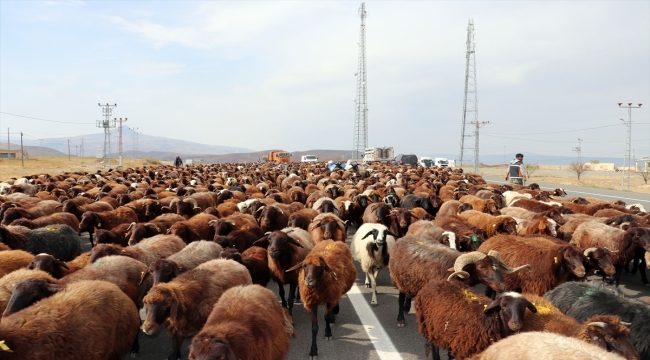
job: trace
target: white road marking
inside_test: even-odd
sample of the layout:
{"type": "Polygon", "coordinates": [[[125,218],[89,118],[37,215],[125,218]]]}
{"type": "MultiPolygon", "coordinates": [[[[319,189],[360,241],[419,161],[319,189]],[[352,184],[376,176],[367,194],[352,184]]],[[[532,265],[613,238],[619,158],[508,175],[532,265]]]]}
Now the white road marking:
{"type": "Polygon", "coordinates": [[[361,321],[362,325],[374,347],[375,348],[380,359],[384,360],[398,360],[403,358],[393,344],[390,338],[381,325],[371,308],[368,302],[364,297],[358,286],[354,284],[350,291],[347,293],[348,297],[361,321]]]}

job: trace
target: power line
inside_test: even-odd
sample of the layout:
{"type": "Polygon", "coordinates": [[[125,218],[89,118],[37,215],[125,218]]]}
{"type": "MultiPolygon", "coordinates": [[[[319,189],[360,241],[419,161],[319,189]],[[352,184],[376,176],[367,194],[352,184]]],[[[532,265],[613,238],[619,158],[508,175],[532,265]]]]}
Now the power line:
{"type": "Polygon", "coordinates": [[[94,124],[89,122],[88,123],[84,122],[74,122],[62,121],[45,119],[32,117],[15,114],[0,111],[0,113],[13,116],[30,119],[35,120],[50,122],[60,123],[75,124],[94,124]]]}
{"type": "MultiPolygon", "coordinates": [[[[612,124],[614,125],[610,125],[595,127],[587,128],[570,130],[566,130],[553,132],[535,133],[526,133],[526,135],[535,135],[554,134],[581,131],[588,130],[604,128],[618,126],[620,126],[620,124],[612,124]]],[[[484,133],[485,135],[489,135],[488,133],[484,133]]],[[[507,135],[509,134],[504,134],[507,135]]]]}
{"type": "MultiPolygon", "coordinates": [[[[486,134],[488,133],[483,133],[483,135],[491,137],[501,138],[508,139],[526,141],[540,142],[553,143],[565,143],[568,141],[554,140],[545,140],[529,139],[512,137],[496,135],[486,134]]],[[[599,143],[620,143],[620,141],[584,141],[584,143],[594,144],[599,143]]],[[[634,140],[634,142],[648,141],[649,139],[641,139],[639,140],[634,140]]]]}

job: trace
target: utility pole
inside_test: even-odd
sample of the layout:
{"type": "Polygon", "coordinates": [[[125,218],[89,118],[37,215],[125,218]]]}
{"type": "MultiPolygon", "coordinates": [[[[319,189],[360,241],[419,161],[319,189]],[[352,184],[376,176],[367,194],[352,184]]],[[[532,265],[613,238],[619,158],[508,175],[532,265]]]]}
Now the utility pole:
{"type": "Polygon", "coordinates": [[[631,163],[631,122],[632,124],[631,115],[632,114],[631,110],[641,108],[642,103],[638,103],[638,106],[633,106],[631,102],[627,103],[627,106],[622,106],[622,102],[618,103],[619,108],[628,108],[628,119],[627,121],[622,118],[618,118],[626,124],[627,128],[626,146],[625,150],[623,166],[623,173],[621,187],[621,191],[623,190],[625,179],[625,168],[627,162],[627,170],[628,190],[630,190],[631,163]]]}
{"type": "MultiPolygon", "coordinates": [[[[464,91],[463,113],[462,118],[461,133],[460,166],[465,162],[471,161],[471,142],[469,141],[472,136],[470,129],[471,124],[478,122],[477,86],[476,73],[475,50],[474,25],[473,19],[470,19],[467,27],[466,54],[466,71],[464,91]]],[[[477,149],[473,152],[477,154],[477,149]]],[[[476,139],[475,143],[479,143],[476,139]]],[[[474,162],[476,163],[476,158],[474,162]]]]}
{"type": "Polygon", "coordinates": [[[24,167],[24,155],[23,138],[23,134],[22,132],[20,133],[21,137],[21,159],[22,167],[24,167]]]}
{"type": "Polygon", "coordinates": [[[38,139],[40,142],[40,147],[44,146],[42,144],[43,139],[38,139]]]}
{"type": "Polygon", "coordinates": [[[353,140],[353,149],[354,153],[352,158],[355,160],[361,160],[367,147],[368,139],[368,119],[367,96],[366,50],[365,21],[366,16],[365,2],[360,5],[358,13],[361,19],[360,35],[359,39],[358,70],[356,74],[357,80],[355,107],[356,112],[355,117],[353,140]]]}
{"type": "Polygon", "coordinates": [[[75,145],[75,156],[78,157],[79,157],[79,150],[78,145],[75,145]]]}
{"type": "Polygon", "coordinates": [[[478,174],[479,162],[479,128],[488,124],[489,124],[489,121],[477,122],[479,121],[473,121],[469,123],[475,125],[474,138],[475,136],[474,157],[474,168],[473,170],[475,174],[478,174]]]}
{"type": "Polygon", "coordinates": [[[581,166],[581,142],[584,140],[580,138],[578,138],[579,144],[579,146],[573,148],[573,151],[576,151],[578,155],[578,165],[581,166]]]}
{"type": "Polygon", "coordinates": [[[103,128],[105,137],[104,140],[103,168],[105,168],[107,163],[107,159],[110,167],[110,128],[116,126],[114,121],[112,126],[110,122],[110,117],[112,114],[113,107],[117,106],[116,104],[110,105],[108,104],[102,105],[98,103],[98,104],[102,109],[104,120],[98,120],[96,123],[98,128],[103,128]]]}
{"type": "MultiPolygon", "coordinates": [[[[118,148],[118,154],[119,158],[118,162],[118,166],[122,166],[122,148],[123,150],[122,143],[122,124],[128,120],[127,118],[123,118],[125,119],[123,121],[122,118],[119,118],[119,138],[118,143],[119,143],[118,148]]],[[[114,121],[117,121],[118,119],[115,118],[114,121]]]]}
{"type": "Polygon", "coordinates": [[[81,157],[84,157],[84,138],[82,138],[81,145],[80,144],[80,149],[81,157]]]}
{"type": "Polygon", "coordinates": [[[130,129],[133,131],[133,159],[135,162],[136,152],[136,144],[137,144],[136,140],[137,134],[137,130],[140,128],[135,127],[130,129]]]}
{"type": "Polygon", "coordinates": [[[8,127],[7,140],[7,151],[8,149],[7,155],[7,159],[10,160],[10,137],[9,133],[10,131],[10,127],[8,127]]]}

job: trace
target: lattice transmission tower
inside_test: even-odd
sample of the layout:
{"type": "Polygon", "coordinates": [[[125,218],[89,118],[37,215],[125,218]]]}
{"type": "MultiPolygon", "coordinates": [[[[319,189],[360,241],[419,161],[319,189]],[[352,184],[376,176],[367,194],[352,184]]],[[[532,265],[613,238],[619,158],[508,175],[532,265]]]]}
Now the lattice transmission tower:
{"type": "Polygon", "coordinates": [[[478,124],[478,114],[477,91],[475,54],[474,23],[470,18],[467,29],[467,38],[466,43],[467,47],[466,58],[466,71],[464,92],[463,113],[462,117],[461,136],[460,157],[459,161],[460,165],[474,163],[476,159],[475,153],[478,149],[475,138],[475,147],[471,147],[473,142],[471,138],[478,135],[477,132],[472,131],[473,124],[478,124]]]}
{"type": "Polygon", "coordinates": [[[110,128],[117,127],[114,120],[111,124],[110,118],[113,108],[117,106],[116,104],[111,105],[107,103],[108,104],[103,105],[99,103],[98,104],[102,109],[104,120],[97,120],[96,123],[97,127],[104,129],[104,134],[103,163],[103,168],[105,168],[108,162],[110,167],[110,155],[111,151],[110,138],[110,128]]]}
{"type": "Polygon", "coordinates": [[[361,19],[360,36],[358,46],[359,46],[358,63],[358,70],[356,74],[357,80],[355,107],[356,114],[355,119],[353,139],[353,154],[352,158],[355,160],[361,160],[367,147],[368,139],[368,119],[367,96],[366,50],[365,21],[366,16],[365,3],[361,3],[358,13],[361,19]]]}

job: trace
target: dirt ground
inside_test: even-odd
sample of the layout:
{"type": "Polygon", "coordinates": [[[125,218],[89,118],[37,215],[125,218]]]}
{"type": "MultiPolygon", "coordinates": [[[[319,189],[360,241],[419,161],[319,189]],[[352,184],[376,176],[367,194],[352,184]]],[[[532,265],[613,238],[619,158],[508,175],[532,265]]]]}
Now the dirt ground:
{"type": "MultiPolygon", "coordinates": [[[[38,156],[24,161],[24,168],[21,160],[12,160],[0,159],[0,182],[15,177],[17,178],[26,175],[47,173],[52,175],[61,173],[67,171],[95,172],[103,168],[103,162],[93,157],[71,157],[69,161],[67,156],[50,157],[42,156],[38,156]]],[[[154,159],[139,159],[123,158],[123,167],[137,167],[145,165],[156,165],[162,163],[154,159]]],[[[117,167],[117,159],[112,159],[111,163],[107,165],[107,170],[111,164],[111,168],[117,167]]]]}
{"type": "MultiPolygon", "coordinates": [[[[548,182],[567,185],[571,185],[614,190],[621,190],[621,185],[623,178],[623,173],[613,171],[609,172],[603,171],[589,171],[582,173],[579,181],[577,175],[565,168],[567,166],[553,165],[540,165],[529,177],[528,183],[533,182],[548,182]]],[[[632,192],[650,194],[650,183],[644,184],[643,178],[638,174],[632,172],[630,175],[630,185],[629,190],[632,192]]],[[[507,171],[507,165],[497,166],[483,167],[479,168],[479,174],[483,176],[500,176],[504,178],[507,171]]],[[[628,178],[628,173],[625,173],[624,186],[623,190],[627,190],[628,178]]]]}

